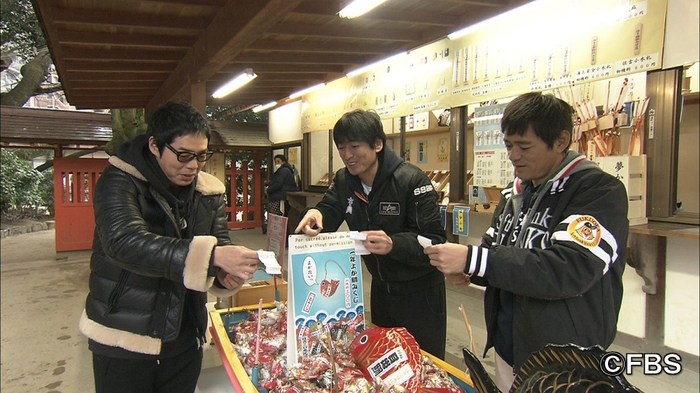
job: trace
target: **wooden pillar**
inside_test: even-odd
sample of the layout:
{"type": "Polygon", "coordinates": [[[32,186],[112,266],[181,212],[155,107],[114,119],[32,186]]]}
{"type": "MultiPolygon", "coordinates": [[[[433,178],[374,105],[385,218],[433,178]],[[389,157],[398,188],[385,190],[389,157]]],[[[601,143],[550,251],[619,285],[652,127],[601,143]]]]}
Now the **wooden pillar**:
{"type": "Polygon", "coordinates": [[[197,83],[191,84],[190,91],[190,96],[188,99],[189,102],[204,115],[206,116],[206,91],[204,82],[197,83]]]}
{"type": "Polygon", "coordinates": [[[630,233],[627,263],[644,279],[645,285],[641,288],[646,294],[646,306],[645,339],[653,349],[663,348],[664,344],[665,328],[666,277],[666,236],[660,236],[630,233]]]}

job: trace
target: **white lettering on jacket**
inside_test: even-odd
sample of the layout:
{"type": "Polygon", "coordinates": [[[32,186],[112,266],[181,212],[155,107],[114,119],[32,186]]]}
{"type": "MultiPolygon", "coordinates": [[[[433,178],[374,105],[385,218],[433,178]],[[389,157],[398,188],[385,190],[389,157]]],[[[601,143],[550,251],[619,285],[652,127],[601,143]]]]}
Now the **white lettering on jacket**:
{"type": "Polygon", "coordinates": [[[433,190],[433,186],[431,185],[425,185],[414,189],[413,192],[415,196],[429,192],[433,190]]]}

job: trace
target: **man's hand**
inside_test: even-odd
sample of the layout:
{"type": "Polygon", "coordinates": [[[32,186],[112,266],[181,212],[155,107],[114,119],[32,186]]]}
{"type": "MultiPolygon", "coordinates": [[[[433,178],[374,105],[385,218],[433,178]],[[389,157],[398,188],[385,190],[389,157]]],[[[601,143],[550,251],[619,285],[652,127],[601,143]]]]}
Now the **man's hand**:
{"type": "Polygon", "coordinates": [[[387,255],[392,251],[393,247],[393,241],[390,236],[386,234],[383,230],[375,230],[373,231],[363,231],[362,233],[366,234],[367,236],[366,240],[362,241],[365,248],[373,254],[380,255],[387,255]]]}
{"type": "Polygon", "coordinates": [[[454,285],[463,286],[467,286],[471,284],[470,278],[467,274],[463,273],[459,273],[455,274],[445,275],[446,281],[454,285]]]}
{"type": "Polygon", "coordinates": [[[257,252],[246,247],[242,246],[236,246],[228,245],[226,246],[216,246],[214,249],[214,266],[220,267],[226,273],[234,276],[243,281],[251,279],[257,267],[258,261],[258,256],[257,252]]]}
{"type": "Polygon", "coordinates": [[[303,233],[309,236],[316,236],[322,231],[323,227],[323,217],[321,212],[317,209],[310,209],[305,215],[299,223],[294,232],[297,233],[303,233]]]}
{"type": "Polygon", "coordinates": [[[242,286],[245,281],[238,277],[227,273],[222,269],[220,269],[217,276],[218,281],[226,288],[230,290],[236,289],[242,286]]]}
{"type": "Polygon", "coordinates": [[[452,243],[445,243],[427,247],[424,249],[424,253],[429,256],[431,265],[435,266],[440,271],[447,276],[464,274],[464,270],[466,266],[466,260],[468,252],[468,247],[460,244],[452,243]]]}

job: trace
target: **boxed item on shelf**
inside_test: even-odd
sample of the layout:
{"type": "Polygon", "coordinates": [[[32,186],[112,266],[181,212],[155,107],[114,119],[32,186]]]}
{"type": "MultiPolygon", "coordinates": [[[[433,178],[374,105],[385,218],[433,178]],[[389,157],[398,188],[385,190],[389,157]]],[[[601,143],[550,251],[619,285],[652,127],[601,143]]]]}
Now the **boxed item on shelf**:
{"type": "MultiPolygon", "coordinates": [[[[234,296],[234,305],[238,306],[241,305],[257,304],[261,297],[265,303],[275,301],[275,280],[271,277],[263,279],[247,281],[242,287],[234,296]]],[[[280,300],[285,301],[287,300],[287,282],[283,279],[277,276],[276,280],[277,290],[280,296],[280,300]]]]}
{"type": "Polygon", "coordinates": [[[646,185],[647,179],[646,155],[632,156],[624,155],[626,156],[616,156],[596,157],[595,160],[602,170],[618,178],[624,185],[627,191],[629,204],[628,217],[630,225],[639,225],[647,223],[646,207],[647,201],[647,189],[646,185]]]}

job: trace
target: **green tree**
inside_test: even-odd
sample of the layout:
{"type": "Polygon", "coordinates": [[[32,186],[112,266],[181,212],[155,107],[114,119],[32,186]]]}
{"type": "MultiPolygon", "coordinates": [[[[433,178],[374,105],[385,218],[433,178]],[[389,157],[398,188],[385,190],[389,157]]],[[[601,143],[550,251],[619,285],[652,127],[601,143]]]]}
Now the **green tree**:
{"type": "Polygon", "coordinates": [[[60,84],[44,84],[47,80],[52,62],[43,34],[30,0],[0,0],[0,71],[9,72],[12,62],[18,60],[27,62],[20,69],[21,78],[13,86],[3,86],[3,90],[8,90],[0,94],[0,104],[10,106],[22,106],[33,96],[55,92],[63,89],[60,84]]]}
{"type": "Polygon", "coordinates": [[[40,207],[49,208],[49,214],[53,216],[53,186],[52,171],[42,172],[33,169],[29,161],[20,157],[16,152],[3,148],[0,151],[1,170],[0,184],[1,188],[0,199],[0,208],[3,215],[9,217],[37,217],[40,207]]]}
{"type": "Polygon", "coordinates": [[[110,110],[112,126],[112,140],[106,145],[105,150],[109,155],[115,155],[118,149],[121,144],[139,134],[145,133],[147,126],[145,115],[145,110],[142,108],[130,109],[114,109],[110,110]]]}

